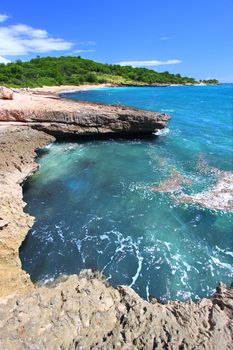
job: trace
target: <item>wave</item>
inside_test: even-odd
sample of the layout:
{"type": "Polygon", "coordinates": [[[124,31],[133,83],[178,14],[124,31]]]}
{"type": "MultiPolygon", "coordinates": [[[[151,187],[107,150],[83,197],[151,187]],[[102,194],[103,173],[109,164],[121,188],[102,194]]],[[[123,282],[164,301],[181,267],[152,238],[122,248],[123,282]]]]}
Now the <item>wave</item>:
{"type": "Polygon", "coordinates": [[[153,133],[154,135],[159,136],[164,136],[170,133],[170,129],[169,128],[165,128],[161,130],[156,131],[158,132],[153,133]]]}

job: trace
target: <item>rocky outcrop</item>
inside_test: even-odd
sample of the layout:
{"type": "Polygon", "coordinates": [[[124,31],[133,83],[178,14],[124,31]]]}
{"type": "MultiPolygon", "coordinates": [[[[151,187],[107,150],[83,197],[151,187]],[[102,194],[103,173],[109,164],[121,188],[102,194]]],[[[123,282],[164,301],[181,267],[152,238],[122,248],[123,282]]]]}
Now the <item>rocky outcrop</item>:
{"type": "Polygon", "coordinates": [[[12,90],[2,86],[0,86],[0,99],[9,100],[13,100],[14,94],[12,90]]]}
{"type": "Polygon", "coordinates": [[[150,134],[166,127],[169,117],[163,113],[152,112],[119,106],[109,106],[91,103],[83,103],[59,98],[53,95],[42,95],[38,93],[33,93],[25,91],[15,94],[15,101],[4,101],[0,102],[0,121],[23,122],[31,123],[34,128],[45,131],[56,136],[76,135],[111,134],[129,135],[132,134],[150,134]]]}
{"type": "Polygon", "coordinates": [[[29,127],[23,127],[19,128],[13,127],[5,127],[1,126],[0,129],[0,298],[6,297],[13,293],[24,293],[34,288],[29,276],[21,269],[21,264],[18,253],[19,248],[27,233],[34,221],[33,218],[26,214],[23,210],[25,204],[22,198],[22,188],[20,184],[37,169],[37,165],[34,160],[36,155],[35,150],[40,147],[44,146],[48,143],[54,141],[53,137],[44,133],[33,130],[29,127]]]}
{"type": "Polygon", "coordinates": [[[42,287],[25,296],[11,299],[0,307],[0,348],[5,350],[46,349],[50,350],[65,349],[107,349],[144,349],[191,350],[195,349],[202,350],[233,350],[232,338],[233,334],[232,312],[233,308],[233,290],[227,290],[223,284],[219,286],[216,293],[212,299],[204,299],[197,303],[187,302],[183,303],[175,302],[163,305],[156,301],[150,302],[143,300],[129,287],[122,286],[115,289],[107,284],[100,276],[88,272],[77,276],[71,276],[49,288],[42,287]]]}

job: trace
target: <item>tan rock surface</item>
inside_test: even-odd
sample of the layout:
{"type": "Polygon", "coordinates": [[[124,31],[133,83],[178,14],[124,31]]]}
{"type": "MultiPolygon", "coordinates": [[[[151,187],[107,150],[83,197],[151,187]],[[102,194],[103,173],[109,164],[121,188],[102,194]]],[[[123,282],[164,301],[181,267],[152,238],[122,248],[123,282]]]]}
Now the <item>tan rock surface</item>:
{"type": "Polygon", "coordinates": [[[25,205],[22,198],[22,188],[20,185],[24,179],[37,169],[37,165],[34,160],[35,156],[35,149],[41,147],[54,140],[52,136],[39,132],[28,127],[16,128],[18,127],[8,127],[0,128],[0,298],[7,296],[11,293],[21,293],[34,288],[29,277],[25,272],[21,270],[21,263],[18,254],[18,250],[28,231],[34,221],[32,217],[24,213],[23,209],[25,205]]]}
{"type": "Polygon", "coordinates": [[[9,100],[13,100],[14,96],[14,94],[12,90],[3,86],[0,86],[0,99],[9,100]]]}
{"type": "Polygon", "coordinates": [[[75,134],[82,135],[88,135],[108,133],[123,134],[138,134],[155,132],[166,127],[169,117],[163,113],[152,112],[118,106],[109,106],[91,103],[79,102],[60,98],[55,94],[49,92],[41,94],[39,91],[22,91],[15,94],[14,101],[0,100],[0,121],[23,122],[33,123],[33,127],[50,133],[56,136],[69,135],[75,134]]]}
{"type": "Polygon", "coordinates": [[[107,285],[98,275],[88,274],[81,276],[71,276],[51,288],[42,287],[27,295],[11,299],[0,305],[0,348],[6,350],[41,349],[45,350],[70,349],[131,349],[204,350],[231,350],[233,346],[232,342],[233,328],[232,320],[233,290],[227,290],[223,285],[218,288],[218,293],[211,299],[203,299],[197,304],[190,302],[183,303],[173,302],[167,305],[162,305],[157,302],[151,303],[141,299],[132,289],[123,286],[116,289],[107,285]]]}

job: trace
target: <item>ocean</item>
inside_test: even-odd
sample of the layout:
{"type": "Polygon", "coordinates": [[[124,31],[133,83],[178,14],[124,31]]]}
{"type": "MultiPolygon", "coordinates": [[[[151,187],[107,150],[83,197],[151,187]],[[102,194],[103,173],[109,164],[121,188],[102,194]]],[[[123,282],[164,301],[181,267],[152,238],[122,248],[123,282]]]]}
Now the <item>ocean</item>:
{"type": "Polygon", "coordinates": [[[115,286],[122,284],[130,286],[144,298],[156,297],[162,301],[173,300],[198,299],[212,294],[218,282],[222,281],[229,285],[233,280],[233,213],[181,200],[184,196],[194,196],[215,186],[220,176],[233,170],[232,156],[233,146],[233,84],[227,84],[218,86],[134,87],[105,88],[71,93],[64,96],[77,100],[100,102],[106,104],[118,104],[167,113],[172,117],[166,130],[147,139],[121,139],[91,140],[72,142],[58,142],[41,150],[38,160],[40,166],[39,171],[28,180],[24,187],[24,199],[27,203],[26,211],[36,217],[36,221],[26,238],[20,250],[20,255],[23,267],[31,276],[33,282],[46,283],[63,274],[79,273],[83,269],[92,269],[102,272],[110,283],[115,286]]]}

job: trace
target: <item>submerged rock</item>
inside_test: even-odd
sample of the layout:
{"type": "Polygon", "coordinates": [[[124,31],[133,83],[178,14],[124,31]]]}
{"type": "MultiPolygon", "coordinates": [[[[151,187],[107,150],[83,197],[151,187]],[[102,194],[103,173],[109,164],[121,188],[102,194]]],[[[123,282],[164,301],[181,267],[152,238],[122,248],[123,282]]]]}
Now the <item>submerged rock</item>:
{"type": "Polygon", "coordinates": [[[211,209],[227,211],[233,211],[233,171],[218,171],[217,176],[217,182],[215,186],[213,186],[209,189],[194,195],[190,195],[182,194],[177,198],[178,202],[198,204],[206,208],[211,209]]]}
{"type": "Polygon", "coordinates": [[[170,176],[164,180],[158,185],[149,187],[150,190],[154,192],[166,192],[170,193],[174,192],[179,191],[181,190],[183,186],[192,184],[192,181],[188,178],[179,173],[176,169],[173,169],[170,176]]]}

